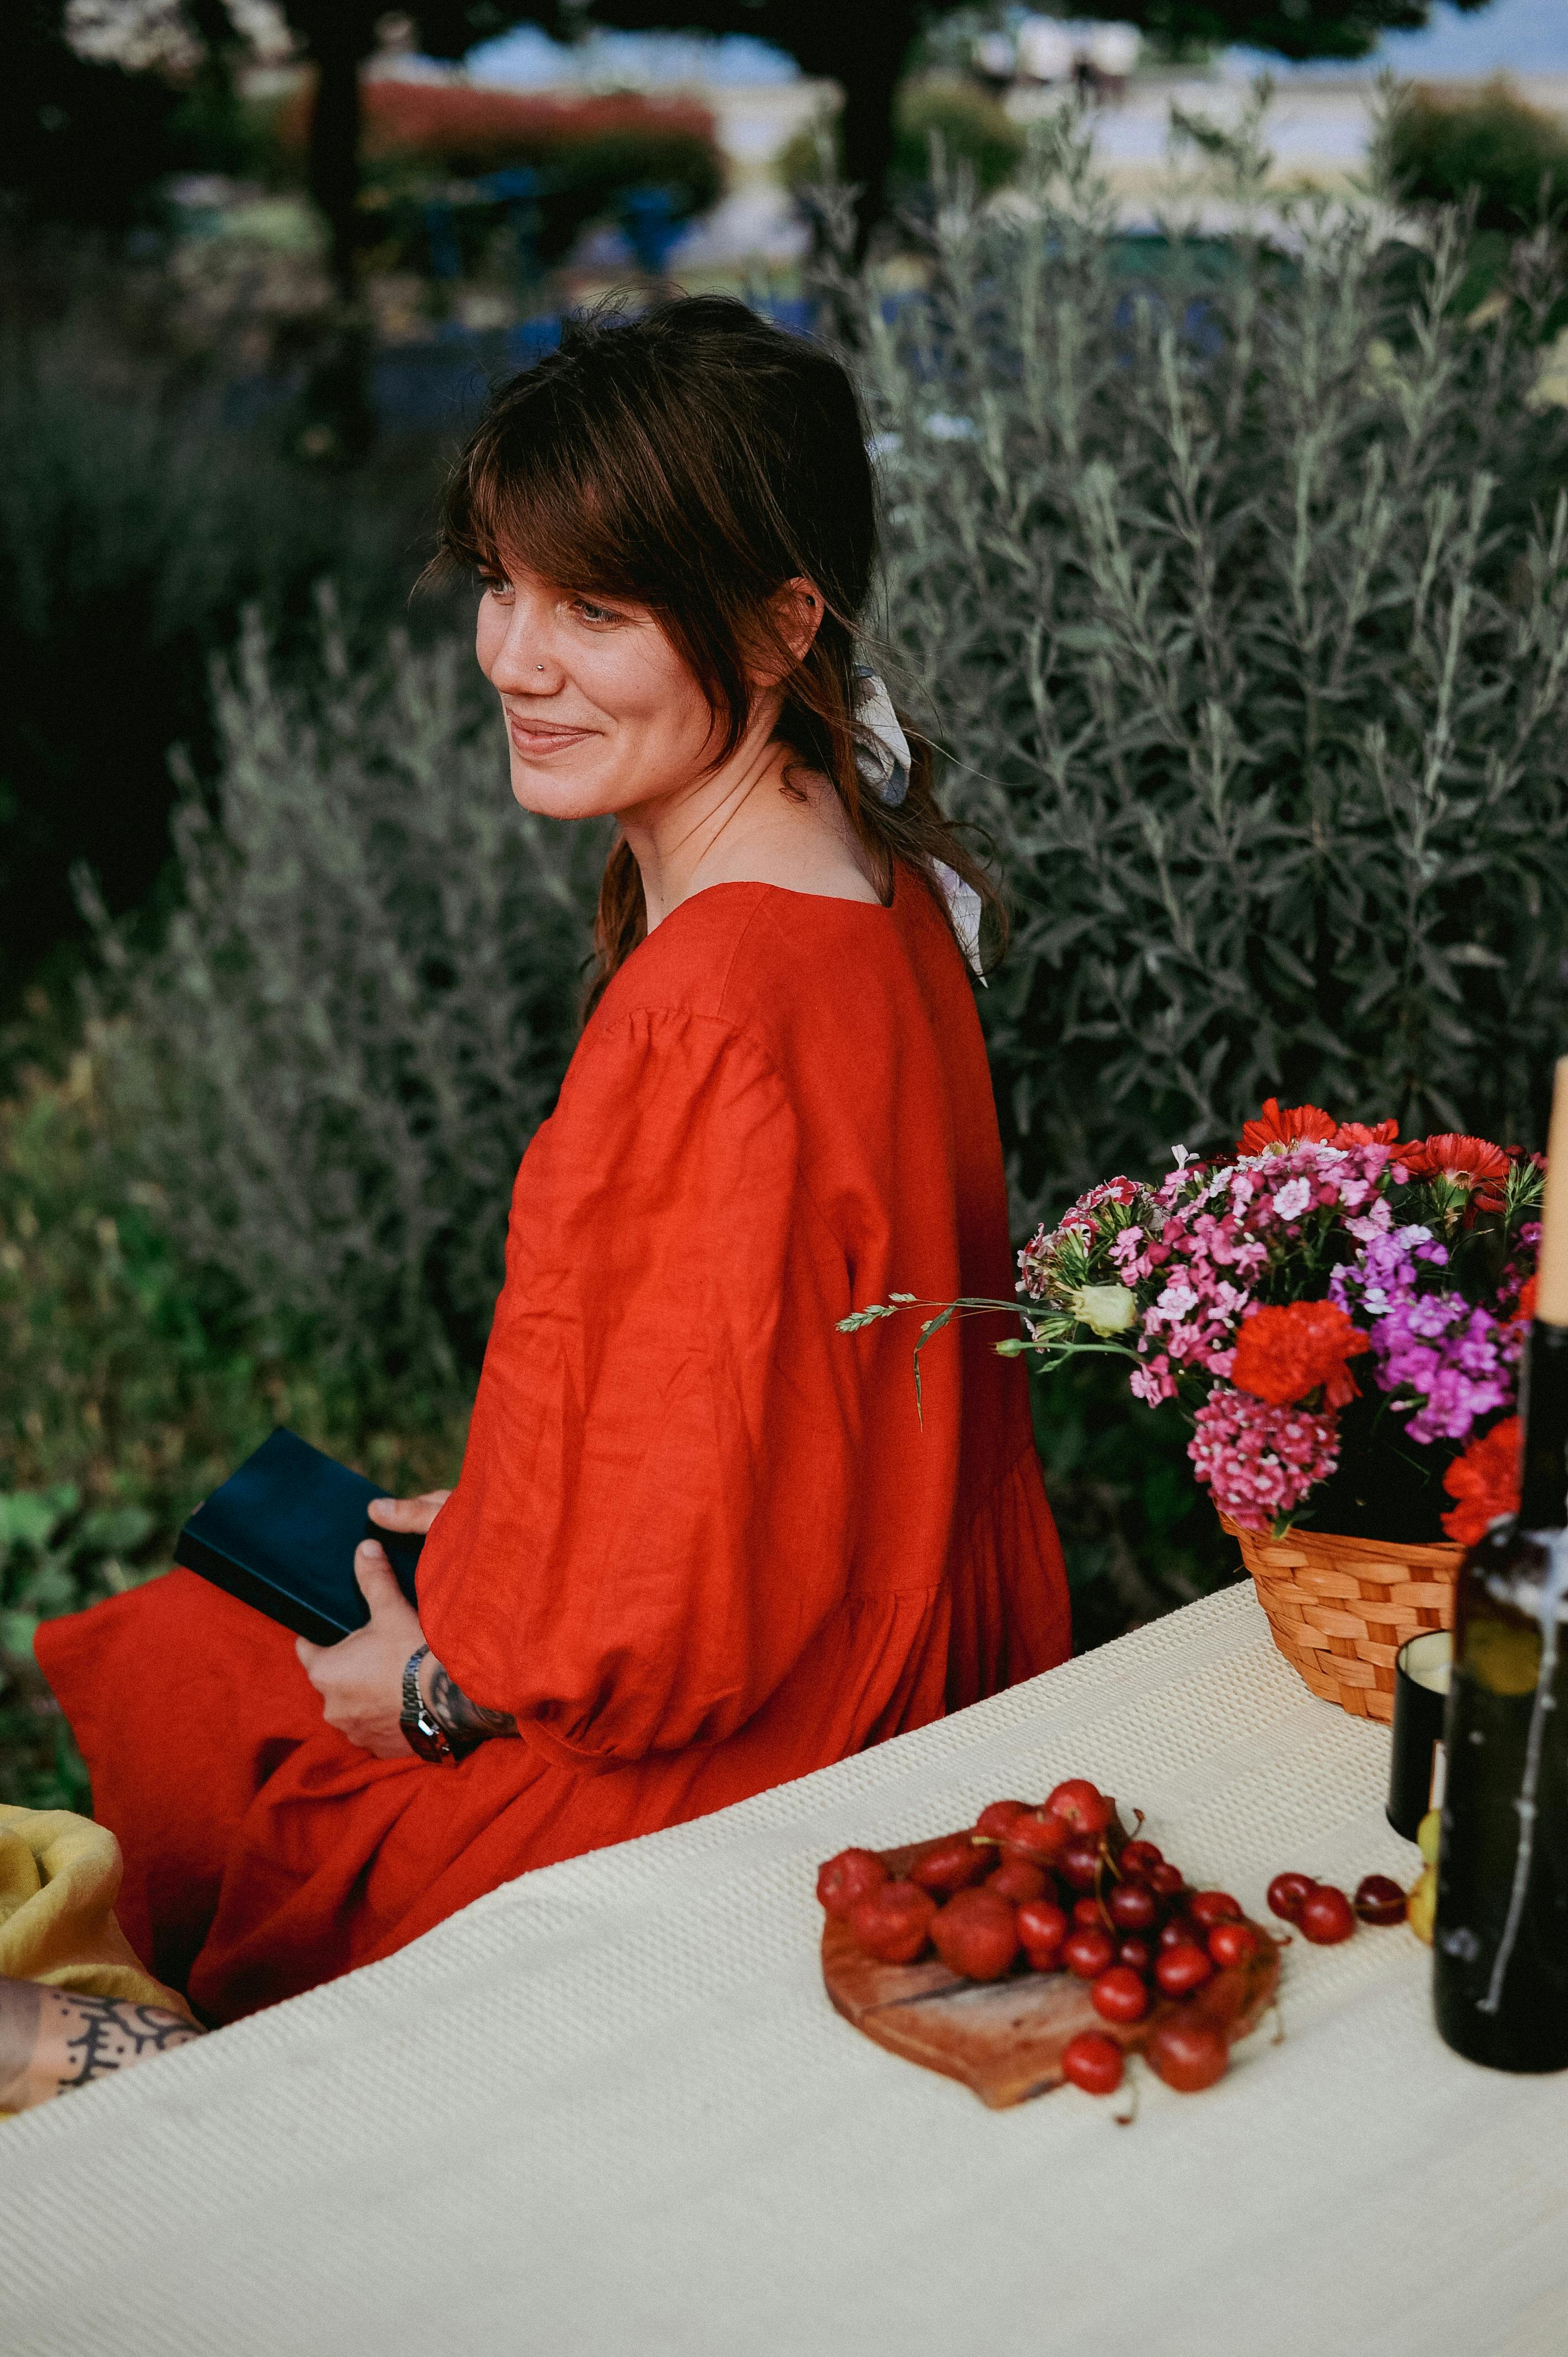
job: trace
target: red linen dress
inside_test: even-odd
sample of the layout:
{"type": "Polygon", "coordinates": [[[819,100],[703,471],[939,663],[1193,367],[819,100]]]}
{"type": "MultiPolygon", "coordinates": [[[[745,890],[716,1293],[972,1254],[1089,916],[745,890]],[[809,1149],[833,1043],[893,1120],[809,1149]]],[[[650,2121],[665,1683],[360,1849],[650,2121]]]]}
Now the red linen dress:
{"type": "Polygon", "coordinates": [[[436,1655],[477,1702],[516,1715],[521,1738],[489,1740],[456,1769],[373,1758],[327,1727],[287,1632],[182,1569],[38,1631],[38,1653],[87,1757],[96,1809],[125,1850],[122,1921],[152,1968],[225,2021],[385,1954],[524,1870],[721,1808],[1052,1666],[1070,1649],[1067,1584],[1035,1457],[1023,1369],[994,1355],[995,1321],[949,1328],[923,1354],[923,1426],[912,1384],[910,1318],[841,1336],[835,1321],[897,1287],[932,1299],[1013,1291],[998,1127],[969,977],[928,889],[904,873],[890,909],[741,883],[705,889],[676,909],[618,974],[585,1032],[553,1114],[529,1146],[514,1189],[506,1267],[459,1484],[427,1538],[418,1578],[421,1621],[436,1655]]]}

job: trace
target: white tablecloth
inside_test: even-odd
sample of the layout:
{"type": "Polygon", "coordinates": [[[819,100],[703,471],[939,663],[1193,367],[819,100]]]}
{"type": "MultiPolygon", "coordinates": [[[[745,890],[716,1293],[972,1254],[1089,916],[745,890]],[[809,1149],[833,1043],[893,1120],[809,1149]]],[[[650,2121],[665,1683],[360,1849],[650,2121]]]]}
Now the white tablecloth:
{"type": "Polygon", "coordinates": [[[983,1802],[1084,1773],[1149,1813],[1148,1830],[1194,1877],[1223,1883],[1256,1913],[1273,1871],[1298,1866],[1351,1886],[1369,1869],[1410,1878],[1416,1860],[1381,1817],[1388,1735],[1311,1697],[1273,1650],[1250,1589],[1231,1590],[956,1717],[707,1820],[524,1878],[378,1966],[0,2128],[0,2349],[16,2357],[400,2357],[415,2351],[628,2357],[990,2357],[1042,2352],[1491,2357],[1568,2352],[1568,2081],[1487,2075],[1444,2050],[1429,2022],[1429,1957],[1407,1931],[1362,1931],[1339,1949],[1287,1952],[1283,2046],[1260,2030],[1217,2090],[1178,2098],[1147,2078],[1135,2126],[1070,2088],[996,2115],[964,2089],[874,2049],[832,2013],[818,1979],[814,1865],[848,1842],[887,1845],[964,1823],[983,1802]]]}

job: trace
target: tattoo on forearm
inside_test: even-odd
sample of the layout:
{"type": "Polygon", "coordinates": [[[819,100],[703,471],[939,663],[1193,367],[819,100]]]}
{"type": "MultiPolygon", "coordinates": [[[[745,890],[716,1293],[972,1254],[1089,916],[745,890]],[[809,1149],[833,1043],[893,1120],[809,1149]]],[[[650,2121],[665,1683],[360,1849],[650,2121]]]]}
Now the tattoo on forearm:
{"type": "Polygon", "coordinates": [[[77,2019],[67,2022],[64,2047],[68,2068],[58,2078],[60,2090],[76,2087],[187,2042],[202,2034],[191,2022],[161,2007],[73,1995],[67,2001],[77,2019]]]}
{"type": "Polygon", "coordinates": [[[187,2018],[159,2007],[80,1994],[38,1984],[0,1978],[0,2110],[22,2110],[188,2042],[204,2033],[187,2018]]]}
{"type": "Polygon", "coordinates": [[[431,1654],[427,1698],[429,1710],[454,1745],[469,1747],[494,1737],[516,1736],[518,1725],[513,1715],[488,1708],[472,1701],[456,1683],[436,1658],[431,1654]]]}

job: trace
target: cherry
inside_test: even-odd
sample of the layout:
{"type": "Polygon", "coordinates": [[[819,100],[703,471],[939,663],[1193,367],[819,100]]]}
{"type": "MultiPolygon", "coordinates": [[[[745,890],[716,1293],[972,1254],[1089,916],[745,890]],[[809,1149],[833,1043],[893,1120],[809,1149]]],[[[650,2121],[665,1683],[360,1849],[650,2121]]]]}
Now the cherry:
{"type": "Polygon", "coordinates": [[[1060,1853],[1058,1869],[1061,1878],[1073,1890],[1082,1892],[1093,1891],[1099,1878],[1101,1864],[1101,1846],[1097,1837],[1073,1836],[1060,1853]]]}
{"type": "Polygon", "coordinates": [[[1302,1903],[1314,1887],[1313,1878],[1303,1873],[1290,1871],[1277,1875],[1268,1887],[1267,1903],[1271,1910],[1283,1920],[1294,1922],[1299,1920],[1302,1903]]]}
{"type": "Polygon", "coordinates": [[[914,1962],[925,1950],[938,1910],[933,1897],[908,1880],[888,1880],[855,1903],[848,1918],[849,1927],[863,1952],[881,1961],[901,1964],[914,1962]]]}
{"type": "Polygon", "coordinates": [[[983,1809],[976,1822],[975,1831],[981,1835],[996,1837],[1004,1835],[1016,1818],[1027,1813],[1027,1804],[1018,1800],[1000,1800],[988,1804],[983,1809]]]}
{"type": "Polygon", "coordinates": [[[1047,1867],[1055,1867],[1072,1840],[1070,1832],[1062,1820],[1049,1816],[1042,1811],[1026,1811],[1010,1821],[1002,1837],[1004,1846],[1009,1853],[1047,1867]]]}
{"type": "Polygon", "coordinates": [[[1185,1878],[1180,1869],[1166,1860],[1147,1870],[1144,1878],[1150,1889],[1159,1897],[1169,1899],[1178,1897],[1185,1888],[1185,1878]]]}
{"type": "Polygon", "coordinates": [[[1164,1994],[1173,1996],[1187,1996],[1202,1986],[1212,1977],[1214,1967],[1206,1951],[1197,1944],[1183,1943],[1165,1949],[1157,1958],[1155,1969],[1155,1980],[1164,1994]]]}
{"type": "Polygon", "coordinates": [[[1149,1932],[1157,1922],[1162,1911],[1159,1900],[1144,1883],[1122,1881],[1109,1892],[1106,1904],[1112,1923],[1122,1930],[1132,1932],[1149,1932]]]}
{"type": "Polygon", "coordinates": [[[1058,1967],[1069,1927],[1065,1910],[1047,1899],[1022,1903],[1016,1910],[1016,1928],[1031,1965],[1036,1970],[1048,1971],[1058,1967]]]}
{"type": "Polygon", "coordinates": [[[1045,1803],[1047,1813],[1062,1820],[1077,1834],[1097,1837],[1103,1834],[1112,1819],[1114,1803],[1085,1779],[1070,1779],[1056,1786],[1045,1803]]]}
{"type": "Polygon", "coordinates": [[[985,1879],[984,1888],[1011,1901],[1017,1902],[1055,1897],[1055,1884],[1045,1869],[1022,1857],[1008,1857],[985,1879]]]}
{"type": "Polygon", "coordinates": [[[1177,2014],[1160,2021],[1151,2036],[1146,2050],[1152,2067],[1165,2084],[1179,2092],[1197,2092],[1210,2086],[1224,2074],[1229,2063],[1229,2044],[1221,2029],[1212,2024],[1188,2015],[1177,2014]]]}
{"type": "Polygon", "coordinates": [[[1207,2021],[1218,2025],[1232,2020],[1246,2008],[1253,1994],[1251,1975],[1240,1966],[1220,1969],[1194,2001],[1194,2009],[1207,2021]]]}
{"type": "Polygon", "coordinates": [[[1073,1922],[1076,1928],[1104,1928],[1104,1919],[1099,1900],[1092,1896],[1084,1896],[1076,1900],[1071,1910],[1073,1922]]]}
{"type": "Polygon", "coordinates": [[[820,1867],[816,1882],[816,1895],[828,1915],[838,1920],[845,1920],[855,1904],[881,1887],[887,1878],[886,1866],[876,1855],[864,1848],[852,1847],[841,1852],[820,1867]]]}
{"type": "Polygon", "coordinates": [[[1230,1894],[1217,1890],[1204,1890],[1194,1894],[1187,1903],[1187,1913],[1208,1932],[1219,1922],[1240,1920],[1242,1912],[1240,1906],[1230,1894]]]}
{"type": "Polygon", "coordinates": [[[1118,1862],[1124,1875],[1141,1878],[1164,1863],[1163,1854],[1154,1843],[1139,1838],[1126,1842],[1118,1862]]]}
{"type": "Polygon", "coordinates": [[[1062,1960],[1074,1975],[1084,1980],[1094,1981],[1114,1963],[1115,1943],[1109,1933],[1101,1928],[1088,1926],[1075,1929],[1063,1944],[1061,1953],[1062,1960]]]}
{"type": "Polygon", "coordinates": [[[1124,2066],[1122,2050],[1115,2040],[1100,2031],[1082,2031],[1069,2040],[1062,2051],[1061,2063],[1065,2080],[1092,2095],[1109,2095],[1121,2085],[1124,2066]]]}
{"type": "Polygon", "coordinates": [[[939,1843],[909,1867],[909,1879],[944,1899],[979,1880],[994,1867],[994,1854],[988,1845],[973,1843],[968,1834],[951,1835],[939,1843]]]}
{"type": "Polygon", "coordinates": [[[1335,1944],[1350,1936],[1356,1927],[1356,1919],[1349,1901],[1342,1890],[1332,1885],[1315,1884],[1303,1901],[1297,1921],[1304,1938],[1315,1944],[1335,1944]]]}
{"type": "Polygon", "coordinates": [[[1152,1969],[1155,1953],[1148,1940],[1138,1936],[1129,1936],[1120,1941],[1116,1950],[1117,1962],[1146,1976],[1152,1969]]]}
{"type": "Polygon", "coordinates": [[[1208,1942],[1208,1953],[1217,1966],[1225,1970],[1245,1964],[1258,1953],[1262,1935],[1247,1923],[1226,1921],[1218,1924],[1210,1931],[1208,1942]]]}
{"type": "Polygon", "coordinates": [[[1176,1945],[1187,1944],[1202,1947],[1206,1944],[1206,1934],[1202,1927],[1189,1915],[1182,1913],[1173,1917],[1160,1928],[1157,1940],[1158,1950],[1164,1952],[1176,1945]]]}
{"type": "Polygon", "coordinates": [[[1093,1983],[1090,1994],[1095,2009],[1107,2020],[1130,2024],[1141,2020],[1148,2010],[1150,1998],[1146,1985],[1138,1974],[1124,1965],[1117,1964],[1105,1971],[1093,1983]]]}
{"type": "Polygon", "coordinates": [[[1405,1921],[1407,1898],[1400,1885],[1388,1877],[1369,1874],[1359,1885],[1354,1897],[1354,1911],[1362,1921],[1376,1925],[1391,1925],[1405,1921]]]}
{"type": "Polygon", "coordinates": [[[1020,1948],[1015,1909],[1009,1901],[986,1889],[965,1889],[956,1894],[938,1913],[929,1932],[942,1962],[951,1970],[977,1982],[997,1980],[1011,1967],[1020,1948]]]}

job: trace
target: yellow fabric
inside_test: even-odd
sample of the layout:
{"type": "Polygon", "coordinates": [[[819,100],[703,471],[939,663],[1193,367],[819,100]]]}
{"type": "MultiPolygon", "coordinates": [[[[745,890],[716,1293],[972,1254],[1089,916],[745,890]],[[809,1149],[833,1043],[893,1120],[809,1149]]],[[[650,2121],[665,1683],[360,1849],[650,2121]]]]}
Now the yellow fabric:
{"type": "Polygon", "coordinates": [[[36,1811],[0,1803],[0,1977],[30,1980],[75,1992],[165,2007],[193,2020],[185,2000],[144,1970],[113,1911],[123,1872],[120,1846],[110,1830],[66,1811],[36,1811]]]}

